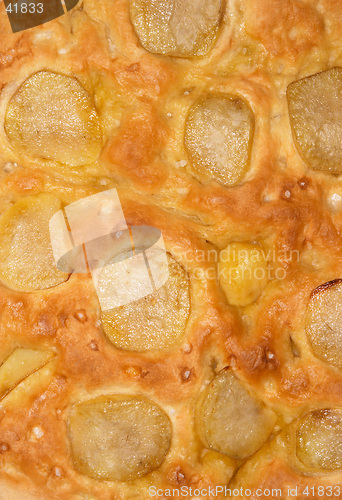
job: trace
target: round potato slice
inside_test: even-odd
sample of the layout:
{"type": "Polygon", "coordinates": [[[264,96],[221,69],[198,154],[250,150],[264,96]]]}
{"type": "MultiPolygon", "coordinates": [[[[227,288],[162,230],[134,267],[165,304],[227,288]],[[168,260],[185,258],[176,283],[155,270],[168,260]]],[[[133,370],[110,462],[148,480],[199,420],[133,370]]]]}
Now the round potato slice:
{"type": "Polygon", "coordinates": [[[275,413],[253,397],[250,393],[229,369],[223,369],[214,379],[205,390],[197,409],[196,418],[196,425],[203,444],[207,447],[236,459],[245,459],[257,451],[265,442],[273,430],[276,420],[275,413]]]}
{"type": "Polygon", "coordinates": [[[305,416],[297,431],[296,436],[296,453],[298,458],[306,467],[314,469],[333,470],[342,468],[342,409],[326,409],[322,410],[314,411],[305,416]]]}
{"type": "MultiPolygon", "coordinates": [[[[146,296],[138,300],[133,300],[127,304],[102,313],[102,322],[105,334],[114,345],[122,349],[134,351],[146,351],[152,349],[172,348],[180,343],[183,337],[190,310],[190,288],[188,275],[184,268],[170,256],[168,256],[169,271],[169,278],[163,286],[146,296]]],[[[143,271],[135,267],[135,274],[142,273],[146,269],[144,260],[142,261],[143,271]]],[[[102,280],[106,278],[106,268],[104,268],[102,280]]],[[[126,287],[125,281],[121,286],[126,287]]],[[[99,282],[101,286],[101,275],[99,282]]]]}
{"type": "Polygon", "coordinates": [[[313,169],[333,174],[342,174],[342,68],[336,67],[292,83],[287,87],[287,95],[290,119],[294,140],[299,153],[303,160],[313,169]]]}
{"type": "Polygon", "coordinates": [[[217,38],[223,9],[223,0],[130,0],[130,15],[133,26],[142,46],[148,51],[153,53],[179,57],[202,56],[208,53],[217,38]]]}
{"type": "Polygon", "coordinates": [[[98,117],[92,98],[76,79],[63,75],[46,71],[41,71],[27,79],[12,98],[7,109],[5,119],[5,130],[10,141],[14,148],[32,157],[52,160],[72,166],[79,166],[92,163],[97,159],[102,145],[102,134],[98,117]]]}
{"type": "Polygon", "coordinates": [[[67,280],[69,274],[59,271],[54,260],[51,246],[49,228],[49,220],[61,207],[61,200],[50,194],[41,194],[37,196],[26,197],[18,201],[3,214],[0,219],[0,281],[8,287],[19,291],[28,292],[53,287],[67,280]]]}
{"type": "Polygon", "coordinates": [[[247,103],[239,97],[231,95],[208,94],[199,98],[190,109],[186,122],[185,137],[185,146],[190,162],[190,172],[201,181],[215,180],[226,186],[232,186],[241,182],[249,167],[255,123],[253,112],[247,103]]]}
{"type": "Polygon", "coordinates": [[[158,468],[162,463],[170,448],[172,430],[169,418],[156,403],[144,398],[124,395],[101,396],[101,397],[78,404],[72,408],[68,421],[68,428],[74,465],[77,471],[94,479],[105,480],[127,481],[141,477],[158,468]]]}
{"type": "Polygon", "coordinates": [[[323,284],[312,292],[308,305],[306,317],[306,334],[315,355],[319,358],[337,367],[342,368],[342,330],[341,319],[342,297],[342,280],[337,280],[323,284]]]}
{"type": "Polygon", "coordinates": [[[243,307],[253,302],[257,299],[268,282],[268,269],[267,262],[261,247],[255,244],[243,243],[236,242],[228,245],[220,254],[220,260],[218,264],[219,282],[230,304],[243,307]]]}

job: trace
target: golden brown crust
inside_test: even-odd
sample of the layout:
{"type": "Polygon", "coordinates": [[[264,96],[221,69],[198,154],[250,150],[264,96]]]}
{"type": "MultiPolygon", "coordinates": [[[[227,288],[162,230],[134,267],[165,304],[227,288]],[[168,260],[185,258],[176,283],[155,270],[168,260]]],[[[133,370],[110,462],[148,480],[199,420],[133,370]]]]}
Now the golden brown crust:
{"type": "Polygon", "coordinates": [[[342,276],[342,178],[311,170],[300,157],[293,142],[286,99],[286,87],[291,82],[342,63],[342,8],[336,0],[239,0],[227,2],[218,38],[209,55],[199,58],[171,58],[147,53],[140,45],[129,18],[129,0],[85,0],[73,13],[31,30],[11,35],[2,2],[0,6],[0,31],[6,27],[0,41],[0,164],[3,168],[0,181],[0,212],[22,197],[46,192],[56,194],[64,205],[106,189],[117,188],[128,225],[152,225],[161,229],[167,249],[188,272],[191,280],[191,310],[183,343],[174,349],[135,353],[115,348],[104,335],[98,301],[89,275],[72,275],[67,282],[51,289],[24,294],[0,286],[0,364],[16,346],[53,350],[55,358],[36,379],[30,379],[0,402],[0,493],[4,498],[53,500],[149,498],[148,488],[205,488],[223,484],[248,488],[284,488],[339,484],[342,480],[341,471],[328,475],[309,475],[298,469],[289,450],[293,422],[314,409],[342,406],[342,372],[314,356],[305,334],[305,312],[311,295],[342,276]],[[75,472],[65,426],[71,405],[104,394],[140,394],[153,400],[170,416],[174,433],[170,451],[160,469],[134,482],[100,482],[75,472]],[[12,147],[4,129],[4,118],[9,100],[28,77],[42,69],[76,77],[95,101],[105,141],[98,162],[80,169],[26,156],[12,147]],[[191,175],[184,146],[184,134],[187,112],[198,97],[207,92],[233,93],[248,102],[255,116],[255,132],[250,167],[244,182],[229,189],[213,181],[201,183],[191,175]],[[203,448],[194,428],[194,411],[199,394],[220,370],[230,365],[251,391],[279,416],[272,440],[245,463],[203,448]],[[268,256],[271,278],[257,301],[243,308],[229,306],[216,274],[219,252],[235,241],[260,244],[268,256]],[[44,436],[37,438],[32,429],[41,428],[44,436]]]}

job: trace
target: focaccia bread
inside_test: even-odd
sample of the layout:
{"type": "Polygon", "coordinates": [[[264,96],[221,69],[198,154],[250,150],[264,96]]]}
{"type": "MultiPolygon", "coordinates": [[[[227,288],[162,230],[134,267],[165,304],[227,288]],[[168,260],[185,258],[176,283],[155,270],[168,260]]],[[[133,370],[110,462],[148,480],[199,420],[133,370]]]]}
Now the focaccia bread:
{"type": "MultiPolygon", "coordinates": [[[[12,35],[4,4],[0,3],[0,252],[0,500],[121,500],[176,497],[201,498],[270,498],[273,489],[277,498],[341,498],[342,492],[342,132],[342,4],[336,0],[84,0],[67,14],[41,26],[12,35]],[[129,231],[140,226],[159,229],[166,247],[169,279],[155,292],[111,310],[102,310],[91,273],[56,266],[49,231],[51,218],[74,202],[116,188],[129,231]]],[[[123,234],[115,232],[120,262],[129,259],[132,251],[123,234]]]]}

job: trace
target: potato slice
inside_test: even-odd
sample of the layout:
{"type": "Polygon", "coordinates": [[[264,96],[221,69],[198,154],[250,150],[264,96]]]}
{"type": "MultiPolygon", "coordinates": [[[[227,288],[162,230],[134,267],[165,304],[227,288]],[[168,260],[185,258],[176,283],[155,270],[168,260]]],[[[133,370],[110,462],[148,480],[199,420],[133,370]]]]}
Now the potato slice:
{"type": "Polygon", "coordinates": [[[226,186],[236,185],[242,181],[249,167],[255,123],[253,112],[247,103],[238,96],[218,94],[208,94],[199,98],[190,109],[186,122],[185,137],[185,147],[191,164],[190,172],[201,181],[215,180],[226,186]]]}
{"type": "Polygon", "coordinates": [[[19,200],[4,213],[0,219],[0,281],[5,285],[13,289],[26,292],[53,287],[67,280],[69,275],[58,270],[53,257],[50,239],[49,226],[49,220],[61,207],[61,200],[50,194],[41,194],[37,196],[27,197],[19,200]]]}
{"type": "Polygon", "coordinates": [[[171,424],[167,415],[153,402],[145,398],[126,395],[110,395],[101,397],[78,404],[72,408],[68,421],[68,426],[74,464],[77,471],[95,479],[106,480],[127,481],[143,476],[156,469],[161,465],[170,448],[171,440],[171,424]]]}
{"type": "Polygon", "coordinates": [[[296,453],[298,458],[306,467],[316,469],[329,470],[333,470],[342,468],[342,409],[326,409],[314,411],[305,416],[296,434],[296,453]]]}
{"type": "Polygon", "coordinates": [[[341,320],[342,298],[342,280],[337,280],[323,284],[312,292],[308,305],[306,317],[306,334],[315,355],[319,358],[337,367],[342,368],[342,329],[341,320]]]}
{"type": "Polygon", "coordinates": [[[31,406],[29,402],[34,398],[39,397],[53,380],[56,374],[57,363],[56,358],[53,358],[43,366],[37,369],[22,380],[19,384],[14,387],[5,395],[1,401],[1,406],[10,412],[11,410],[19,407],[23,408],[26,405],[31,406]]]}
{"type": "Polygon", "coordinates": [[[313,169],[333,174],[342,174],[342,68],[336,67],[292,83],[287,87],[287,95],[292,132],[298,152],[305,162],[313,169]]]}
{"type": "Polygon", "coordinates": [[[102,313],[102,322],[105,334],[114,345],[122,349],[134,351],[144,351],[152,349],[172,348],[181,342],[189,315],[190,307],[190,300],[189,281],[187,273],[181,265],[169,255],[169,277],[165,285],[145,297],[109,311],[102,313]]]}
{"type": "Polygon", "coordinates": [[[230,304],[243,307],[255,301],[259,296],[269,280],[267,263],[264,253],[259,245],[246,243],[240,243],[236,242],[228,245],[220,254],[220,260],[218,264],[219,282],[230,304]]]}
{"type": "Polygon", "coordinates": [[[257,451],[265,442],[273,430],[276,420],[276,414],[262,403],[255,399],[229,369],[224,369],[218,374],[204,391],[196,412],[196,425],[203,444],[207,447],[236,459],[245,459],[257,451]]]}
{"type": "Polygon", "coordinates": [[[217,38],[223,9],[223,0],[130,0],[130,15],[133,26],[142,46],[149,52],[171,56],[185,57],[194,56],[202,56],[208,53],[217,38]]]}
{"type": "Polygon", "coordinates": [[[53,358],[53,353],[46,351],[23,348],[16,348],[0,367],[0,399],[1,399],[16,386],[31,374],[49,362],[53,358]]]}
{"type": "Polygon", "coordinates": [[[5,129],[10,142],[15,148],[31,157],[48,159],[72,166],[79,166],[92,163],[97,159],[102,145],[102,134],[98,117],[92,98],[76,79],[63,75],[46,71],[41,71],[27,79],[12,98],[7,109],[5,119],[5,129]]]}

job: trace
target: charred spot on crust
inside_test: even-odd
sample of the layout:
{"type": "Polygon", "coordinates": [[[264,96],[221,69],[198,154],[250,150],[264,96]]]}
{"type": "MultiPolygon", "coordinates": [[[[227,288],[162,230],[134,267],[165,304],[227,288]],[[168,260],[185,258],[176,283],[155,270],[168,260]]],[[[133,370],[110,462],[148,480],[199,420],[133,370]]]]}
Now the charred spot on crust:
{"type": "Polygon", "coordinates": [[[310,298],[315,296],[320,293],[331,288],[337,284],[342,282],[342,279],[335,279],[320,285],[311,292],[310,298]]]}

